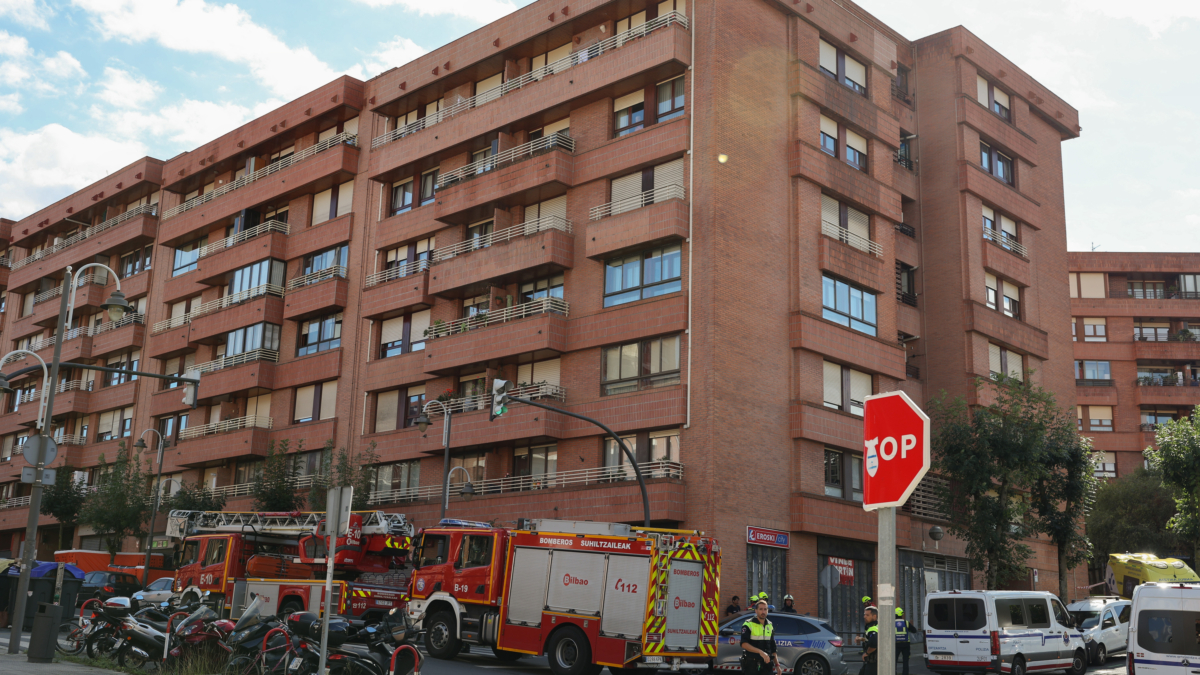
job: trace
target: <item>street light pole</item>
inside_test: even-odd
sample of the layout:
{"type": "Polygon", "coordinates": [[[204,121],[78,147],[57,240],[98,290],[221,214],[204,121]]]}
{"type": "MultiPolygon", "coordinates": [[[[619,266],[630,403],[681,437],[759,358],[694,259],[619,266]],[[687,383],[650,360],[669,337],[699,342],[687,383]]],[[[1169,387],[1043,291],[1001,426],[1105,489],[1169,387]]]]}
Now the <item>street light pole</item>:
{"type": "Polygon", "coordinates": [[[427,411],[430,405],[436,404],[442,409],[445,419],[443,434],[444,458],[444,494],[439,521],[445,518],[448,503],[450,467],[450,447],[451,411],[442,401],[436,399],[426,402],[422,409],[422,413],[415,422],[422,433],[430,426],[430,421],[427,415],[427,411]]]}
{"type": "Polygon", "coordinates": [[[471,475],[464,466],[453,467],[446,475],[444,486],[444,496],[442,508],[442,513],[443,519],[448,506],[450,481],[450,477],[455,470],[462,470],[467,476],[467,481],[462,490],[461,494],[469,496],[474,495],[475,491],[471,481],[471,475]]]}
{"type": "Polygon", "coordinates": [[[158,436],[157,457],[158,467],[154,492],[152,514],[146,536],[142,583],[143,587],[147,586],[151,555],[151,547],[153,531],[160,503],[162,487],[162,477],[165,443],[161,431],[151,428],[143,431],[134,447],[144,451],[147,447],[142,438],[147,432],[153,432],[158,436]]]}

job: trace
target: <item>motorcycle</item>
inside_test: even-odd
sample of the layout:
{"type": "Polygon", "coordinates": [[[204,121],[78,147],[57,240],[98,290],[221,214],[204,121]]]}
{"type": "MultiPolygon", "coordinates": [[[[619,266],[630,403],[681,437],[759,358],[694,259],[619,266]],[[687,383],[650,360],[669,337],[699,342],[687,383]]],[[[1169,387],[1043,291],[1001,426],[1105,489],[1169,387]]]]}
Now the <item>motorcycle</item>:
{"type": "MultiPolygon", "coordinates": [[[[420,655],[412,644],[417,634],[405,611],[401,610],[398,616],[402,619],[397,623],[397,610],[393,610],[377,624],[351,631],[348,621],[336,618],[330,621],[327,646],[329,650],[327,664],[331,673],[383,675],[419,675],[420,655]]],[[[294,633],[303,637],[308,645],[306,651],[312,660],[311,665],[314,671],[319,662],[319,648],[323,622],[312,613],[297,613],[288,617],[288,624],[294,633]]],[[[289,667],[289,675],[294,673],[289,667]]]]}
{"type": "Polygon", "coordinates": [[[120,666],[141,669],[151,663],[167,667],[176,661],[190,657],[204,658],[213,656],[215,647],[232,631],[233,622],[221,620],[215,610],[202,604],[190,614],[179,612],[172,614],[166,622],[157,622],[142,618],[130,617],[126,619],[119,635],[122,643],[117,652],[117,661],[120,666]]]}
{"type": "Polygon", "coordinates": [[[225,670],[227,675],[242,675],[252,673],[282,673],[288,664],[294,662],[301,643],[289,633],[284,622],[274,615],[265,614],[266,606],[261,596],[254,595],[252,600],[226,638],[218,644],[229,654],[225,670]]]}

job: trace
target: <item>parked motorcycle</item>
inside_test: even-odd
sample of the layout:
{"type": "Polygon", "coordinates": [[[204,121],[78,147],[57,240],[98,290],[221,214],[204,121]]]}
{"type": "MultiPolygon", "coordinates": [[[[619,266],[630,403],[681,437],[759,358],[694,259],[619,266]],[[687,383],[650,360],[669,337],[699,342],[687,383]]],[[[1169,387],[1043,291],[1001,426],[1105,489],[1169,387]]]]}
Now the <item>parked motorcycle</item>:
{"type": "MultiPolygon", "coordinates": [[[[164,622],[151,620],[145,616],[132,616],[126,619],[118,635],[121,644],[116,653],[118,664],[123,667],[144,668],[151,664],[163,667],[168,667],[179,660],[191,658],[214,658],[217,646],[231,633],[234,624],[227,620],[222,620],[212,607],[198,603],[191,613],[175,612],[164,622]]],[[[163,602],[162,609],[169,607],[169,603],[163,602]]]]}

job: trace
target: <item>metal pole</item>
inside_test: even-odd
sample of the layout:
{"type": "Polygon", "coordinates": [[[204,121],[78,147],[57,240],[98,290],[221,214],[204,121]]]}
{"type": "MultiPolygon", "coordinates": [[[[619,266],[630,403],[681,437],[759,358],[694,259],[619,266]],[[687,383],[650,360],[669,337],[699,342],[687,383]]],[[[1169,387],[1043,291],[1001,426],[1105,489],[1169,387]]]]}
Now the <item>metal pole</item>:
{"type": "Polygon", "coordinates": [[[143,588],[147,585],[151,556],[151,547],[153,531],[160,503],[162,487],[162,477],[164,453],[164,443],[161,433],[156,429],[150,429],[146,431],[154,431],[159,437],[157,458],[158,466],[150,525],[147,529],[142,582],[143,588]]]}
{"type": "Polygon", "coordinates": [[[443,478],[444,492],[442,503],[440,520],[445,519],[449,495],[450,457],[450,435],[452,414],[448,407],[442,406],[445,418],[444,423],[443,437],[444,453],[444,474],[443,478]]]}
{"type": "Polygon", "coordinates": [[[878,599],[879,621],[877,675],[895,675],[896,667],[895,611],[896,603],[896,516],[894,507],[878,508],[878,566],[879,570],[878,599]]]}
{"type": "MultiPolygon", "coordinates": [[[[38,524],[43,487],[44,451],[46,444],[41,442],[37,454],[35,468],[35,479],[32,486],[26,534],[8,649],[9,654],[19,653],[32,567],[35,558],[38,524]]],[[[73,279],[72,268],[68,265],[64,275],[53,357],[48,386],[50,387],[43,419],[42,434],[52,431],[52,417],[60,363],[62,345],[65,340],[65,323],[68,311],[68,296],[73,279]]]]}

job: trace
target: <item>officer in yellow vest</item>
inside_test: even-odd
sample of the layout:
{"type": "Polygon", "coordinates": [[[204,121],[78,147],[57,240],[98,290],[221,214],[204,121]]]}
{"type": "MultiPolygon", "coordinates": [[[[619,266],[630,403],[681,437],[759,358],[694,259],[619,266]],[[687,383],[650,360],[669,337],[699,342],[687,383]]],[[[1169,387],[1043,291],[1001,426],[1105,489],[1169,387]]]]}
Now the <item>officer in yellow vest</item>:
{"type": "Polygon", "coordinates": [[[743,649],[741,664],[743,675],[767,675],[773,672],[777,674],[782,672],[778,662],[777,648],[773,633],[774,627],[767,617],[768,606],[766,601],[759,599],[754,606],[755,616],[749,618],[744,622],[741,634],[741,645],[743,649]]]}
{"type": "Polygon", "coordinates": [[[864,611],[864,620],[866,624],[865,637],[863,641],[863,659],[864,665],[859,675],[877,675],[878,651],[878,610],[873,606],[868,606],[864,611]]]}
{"type": "Polygon", "coordinates": [[[903,616],[904,612],[902,608],[896,607],[895,612],[896,617],[895,624],[895,635],[897,656],[902,664],[902,675],[909,675],[909,659],[911,652],[909,635],[911,626],[903,616]]]}

